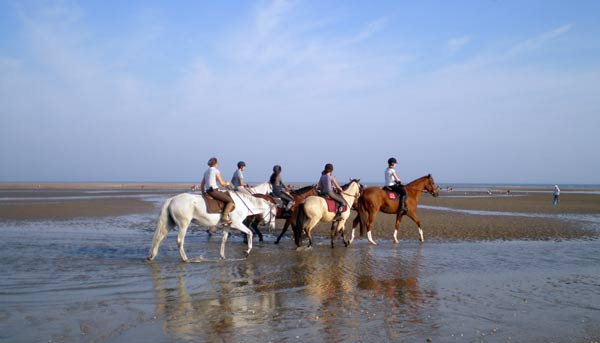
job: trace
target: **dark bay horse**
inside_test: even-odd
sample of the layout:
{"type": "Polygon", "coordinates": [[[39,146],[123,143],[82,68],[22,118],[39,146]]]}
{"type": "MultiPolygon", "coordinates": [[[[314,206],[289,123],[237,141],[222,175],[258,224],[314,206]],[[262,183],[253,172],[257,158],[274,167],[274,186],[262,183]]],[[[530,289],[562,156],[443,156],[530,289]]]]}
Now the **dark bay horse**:
{"type": "Polygon", "coordinates": [[[423,191],[425,190],[435,197],[439,196],[439,188],[435,183],[433,178],[430,174],[419,178],[405,185],[407,196],[406,200],[407,212],[401,211],[399,201],[394,199],[389,199],[387,192],[379,187],[366,187],[358,200],[358,214],[353,222],[351,238],[349,242],[351,244],[354,237],[355,226],[360,222],[360,235],[362,236],[366,227],[367,234],[369,242],[376,245],[375,241],[372,239],[371,230],[376,216],[379,211],[389,214],[396,214],[395,230],[393,236],[395,243],[398,243],[397,235],[400,225],[402,217],[406,215],[414,221],[418,227],[421,242],[424,242],[423,232],[421,222],[416,213],[418,202],[423,191]]]}
{"type": "MultiPolygon", "coordinates": [[[[294,204],[290,211],[290,216],[285,218],[283,208],[278,208],[276,218],[279,219],[286,219],[282,230],[274,243],[278,244],[290,225],[294,225],[296,220],[296,216],[298,205],[302,203],[307,196],[317,195],[316,185],[309,185],[290,192],[294,200],[294,204]]],[[[260,222],[260,218],[256,218],[251,216],[248,225],[259,237],[259,241],[263,241],[263,236],[258,227],[258,223],[260,222]]],[[[254,194],[254,196],[269,200],[273,202],[274,201],[271,196],[262,194],[254,194]]]]}

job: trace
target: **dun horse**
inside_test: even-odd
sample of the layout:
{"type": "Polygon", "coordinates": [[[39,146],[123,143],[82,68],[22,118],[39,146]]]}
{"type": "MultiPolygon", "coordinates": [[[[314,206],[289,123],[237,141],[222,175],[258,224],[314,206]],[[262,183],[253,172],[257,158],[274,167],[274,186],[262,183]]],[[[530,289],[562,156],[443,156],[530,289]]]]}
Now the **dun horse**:
{"type": "MultiPolygon", "coordinates": [[[[300,247],[303,232],[307,234],[309,241],[308,247],[311,247],[313,242],[312,233],[313,228],[320,222],[333,222],[337,213],[328,211],[327,201],[322,197],[318,196],[308,196],[299,207],[296,220],[296,224],[293,226],[296,245],[300,247]]],[[[348,207],[342,212],[340,220],[332,225],[331,234],[331,246],[334,247],[334,239],[337,234],[341,232],[344,244],[348,245],[344,238],[344,226],[350,214],[351,207],[359,196],[361,191],[360,179],[353,179],[349,184],[342,186],[343,190],[342,195],[348,205],[348,207]]]]}
{"type": "MultiPolygon", "coordinates": [[[[167,236],[168,230],[175,226],[179,227],[179,231],[177,241],[181,257],[184,262],[188,262],[188,258],[184,250],[184,240],[188,227],[192,221],[200,225],[208,227],[217,225],[221,217],[221,213],[208,213],[206,204],[202,195],[184,193],[175,196],[166,200],[162,207],[161,213],[156,228],[150,253],[148,260],[152,260],[156,257],[161,241],[167,236]]],[[[248,248],[245,254],[249,254],[252,248],[252,232],[243,223],[247,216],[252,215],[260,215],[268,220],[270,225],[274,225],[277,206],[266,200],[255,197],[245,192],[231,192],[235,204],[235,208],[230,214],[230,218],[232,222],[231,227],[239,230],[248,235],[248,248]]],[[[225,225],[220,253],[221,257],[225,259],[224,250],[225,245],[229,232],[229,227],[225,225]]]]}
{"type": "Polygon", "coordinates": [[[405,214],[417,224],[421,243],[424,239],[421,222],[416,213],[418,202],[421,194],[425,190],[435,197],[439,196],[439,189],[435,183],[433,177],[429,174],[413,181],[405,185],[407,195],[406,204],[408,212],[400,211],[400,205],[398,200],[390,199],[386,191],[378,187],[369,187],[364,190],[358,201],[358,209],[359,215],[353,220],[352,233],[349,243],[351,244],[354,238],[355,227],[359,223],[361,224],[360,231],[360,235],[362,236],[366,227],[367,234],[369,242],[376,244],[372,237],[371,230],[376,216],[379,211],[390,214],[396,214],[395,230],[393,236],[395,243],[398,243],[397,235],[402,218],[405,214]]]}

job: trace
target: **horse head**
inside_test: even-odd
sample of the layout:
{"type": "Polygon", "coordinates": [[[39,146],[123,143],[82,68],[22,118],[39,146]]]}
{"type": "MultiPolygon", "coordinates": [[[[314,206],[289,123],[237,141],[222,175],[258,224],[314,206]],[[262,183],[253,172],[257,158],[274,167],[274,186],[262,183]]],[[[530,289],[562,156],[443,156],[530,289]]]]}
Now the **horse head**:
{"type": "Polygon", "coordinates": [[[350,178],[350,182],[347,184],[342,186],[342,189],[346,190],[350,188],[350,186],[354,183],[356,183],[358,187],[357,190],[356,194],[349,194],[347,195],[351,195],[355,198],[354,199],[352,204],[348,204],[353,208],[356,208],[357,203],[359,198],[362,193],[363,189],[364,188],[362,184],[360,184],[360,179],[350,178]]]}
{"type": "Polygon", "coordinates": [[[427,180],[427,181],[425,185],[425,189],[433,196],[435,197],[439,196],[439,187],[436,185],[434,180],[430,173],[429,175],[428,173],[427,180]]]}

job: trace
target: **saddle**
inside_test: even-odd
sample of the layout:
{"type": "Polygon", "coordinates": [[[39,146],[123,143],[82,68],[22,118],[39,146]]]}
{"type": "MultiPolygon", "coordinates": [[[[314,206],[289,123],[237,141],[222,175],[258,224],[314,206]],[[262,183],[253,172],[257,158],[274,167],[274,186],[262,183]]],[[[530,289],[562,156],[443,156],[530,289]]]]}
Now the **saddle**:
{"type": "MultiPolygon", "coordinates": [[[[202,195],[205,201],[207,208],[207,213],[222,213],[224,209],[225,205],[225,202],[214,198],[209,195],[206,193],[202,194],[202,195]]],[[[234,206],[232,210],[235,209],[235,203],[234,206]]],[[[231,199],[232,201],[233,203],[233,199],[231,199]]]]}
{"type": "Polygon", "coordinates": [[[389,189],[388,186],[381,187],[387,194],[388,199],[400,201],[401,197],[401,195],[400,194],[389,189]]]}
{"type": "MultiPolygon", "coordinates": [[[[336,213],[337,211],[338,206],[337,202],[329,197],[325,196],[322,196],[325,200],[327,204],[328,210],[330,212],[336,213]]],[[[347,206],[345,204],[342,209],[342,213],[343,212],[347,210],[347,206]]]]}

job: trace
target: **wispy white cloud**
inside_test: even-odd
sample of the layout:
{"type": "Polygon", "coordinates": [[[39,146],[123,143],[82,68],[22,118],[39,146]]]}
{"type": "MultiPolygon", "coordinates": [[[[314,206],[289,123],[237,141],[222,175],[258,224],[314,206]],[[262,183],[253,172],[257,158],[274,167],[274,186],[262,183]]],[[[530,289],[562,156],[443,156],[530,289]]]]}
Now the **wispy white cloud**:
{"type": "Polygon", "coordinates": [[[462,37],[458,37],[449,39],[446,44],[448,49],[451,53],[454,53],[460,50],[471,42],[471,37],[469,36],[464,36],[462,37]]]}
{"type": "Polygon", "coordinates": [[[527,52],[535,50],[541,47],[547,43],[567,33],[572,30],[575,25],[573,24],[566,24],[552,30],[542,33],[532,38],[519,42],[508,49],[506,56],[512,57],[520,55],[527,52]]]}
{"type": "Polygon", "coordinates": [[[366,40],[370,38],[377,33],[383,30],[390,19],[387,17],[383,17],[376,20],[370,22],[350,41],[355,42],[360,42],[366,40]]]}

